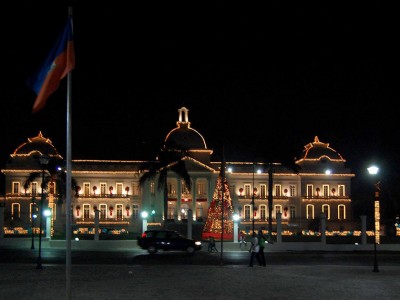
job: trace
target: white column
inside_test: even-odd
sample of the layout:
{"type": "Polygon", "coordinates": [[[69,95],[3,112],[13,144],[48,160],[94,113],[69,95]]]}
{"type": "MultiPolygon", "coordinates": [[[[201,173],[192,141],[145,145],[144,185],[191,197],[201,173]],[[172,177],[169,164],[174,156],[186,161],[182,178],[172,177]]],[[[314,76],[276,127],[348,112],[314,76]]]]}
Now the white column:
{"type": "Polygon", "coordinates": [[[238,222],[236,221],[234,221],[234,243],[238,243],[238,222]]]}

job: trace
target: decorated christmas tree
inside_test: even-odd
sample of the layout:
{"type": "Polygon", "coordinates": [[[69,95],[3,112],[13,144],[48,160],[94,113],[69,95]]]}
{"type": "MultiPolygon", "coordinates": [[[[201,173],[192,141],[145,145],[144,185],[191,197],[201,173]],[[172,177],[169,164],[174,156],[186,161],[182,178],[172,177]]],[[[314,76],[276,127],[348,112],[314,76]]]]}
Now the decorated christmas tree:
{"type": "Polygon", "coordinates": [[[220,175],[217,179],[216,187],[214,192],[212,201],[208,210],[207,220],[203,229],[202,238],[207,239],[211,236],[217,239],[221,239],[221,236],[224,240],[226,239],[233,240],[233,222],[232,218],[233,212],[232,201],[230,195],[229,186],[225,176],[224,179],[224,184],[222,184],[222,176],[220,175]],[[223,230],[223,238],[222,235],[222,228],[223,230]]]}

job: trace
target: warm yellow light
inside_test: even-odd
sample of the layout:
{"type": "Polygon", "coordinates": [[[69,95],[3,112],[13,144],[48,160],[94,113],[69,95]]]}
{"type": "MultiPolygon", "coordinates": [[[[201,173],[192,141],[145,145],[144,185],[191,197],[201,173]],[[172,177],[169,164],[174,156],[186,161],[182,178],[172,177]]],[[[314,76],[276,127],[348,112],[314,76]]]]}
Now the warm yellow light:
{"type": "Polygon", "coordinates": [[[380,244],[380,206],[379,201],[378,199],[375,203],[374,207],[375,209],[374,213],[375,221],[375,242],[376,244],[380,244]]]}

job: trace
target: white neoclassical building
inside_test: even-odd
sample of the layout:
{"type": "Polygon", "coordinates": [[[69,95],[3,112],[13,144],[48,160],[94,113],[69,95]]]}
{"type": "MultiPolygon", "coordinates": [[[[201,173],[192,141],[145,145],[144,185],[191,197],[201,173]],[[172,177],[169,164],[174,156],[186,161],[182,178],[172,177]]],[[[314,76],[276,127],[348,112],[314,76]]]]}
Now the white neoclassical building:
{"type": "MultiPolygon", "coordinates": [[[[298,172],[278,162],[273,163],[245,161],[239,162],[226,162],[225,175],[229,185],[234,211],[240,215],[239,230],[250,233],[254,223],[255,229],[268,229],[269,208],[268,201],[272,199],[272,218],[273,230],[276,230],[276,216],[280,213],[283,230],[289,234],[310,230],[318,230],[318,221],[322,214],[326,217],[327,230],[354,230],[351,211],[351,180],[355,175],[347,168],[345,159],[327,143],[322,142],[316,137],[309,144],[305,145],[302,156],[293,162],[298,168],[298,172]],[[270,190],[273,197],[268,196],[270,190]]],[[[103,232],[122,234],[127,232],[137,234],[142,231],[141,212],[147,210],[150,214],[148,221],[149,226],[160,226],[164,221],[164,196],[157,186],[157,181],[150,181],[140,184],[140,179],[145,171],[144,166],[157,165],[157,159],[151,162],[134,160],[122,161],[111,158],[107,160],[72,160],[72,177],[76,185],[71,202],[73,232],[94,233],[95,211],[99,210],[99,225],[103,232]]],[[[183,107],[178,110],[178,120],[175,127],[168,132],[164,141],[164,151],[184,151],[185,155],[181,157],[190,175],[192,186],[190,190],[174,172],[170,172],[167,177],[168,193],[168,222],[177,226],[186,222],[190,209],[194,227],[200,228],[205,222],[222,162],[212,160],[213,151],[207,147],[206,139],[196,129],[192,128],[187,108],[183,107]]],[[[4,223],[6,233],[28,233],[33,226],[37,233],[38,225],[32,217],[37,213],[42,195],[42,176],[37,176],[25,186],[30,174],[34,173],[56,177],[63,172],[64,160],[50,140],[40,132],[37,136],[29,138],[21,145],[17,145],[2,172],[5,176],[6,188],[4,198],[4,223]],[[41,165],[37,157],[46,156],[60,165],[41,165]]],[[[43,191],[44,207],[52,207],[52,235],[65,235],[65,200],[56,181],[50,180],[49,184],[43,191]]]]}

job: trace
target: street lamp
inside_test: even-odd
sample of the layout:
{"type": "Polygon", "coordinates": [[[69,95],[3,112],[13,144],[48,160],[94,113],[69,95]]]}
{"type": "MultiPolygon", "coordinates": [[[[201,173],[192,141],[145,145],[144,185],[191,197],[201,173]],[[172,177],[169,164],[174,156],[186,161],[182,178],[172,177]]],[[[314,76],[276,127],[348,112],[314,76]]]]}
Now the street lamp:
{"type": "MultiPolygon", "coordinates": [[[[377,255],[377,245],[380,241],[379,231],[380,229],[380,216],[379,199],[380,185],[379,187],[380,181],[375,184],[376,191],[375,189],[374,198],[374,229],[374,265],[373,272],[379,272],[378,266],[377,255]]],[[[379,172],[379,168],[375,166],[372,166],[368,168],[367,169],[370,175],[375,175],[379,172]]]]}
{"type": "Polygon", "coordinates": [[[34,229],[35,223],[34,221],[36,217],[35,208],[35,197],[32,197],[31,202],[32,202],[31,209],[31,249],[34,249],[34,229]]]}
{"type": "Polygon", "coordinates": [[[42,269],[41,247],[42,233],[43,213],[43,208],[45,195],[44,191],[45,187],[45,168],[49,161],[49,157],[43,155],[39,157],[40,166],[41,164],[42,168],[42,175],[41,194],[40,207],[39,236],[39,249],[37,263],[37,269],[42,269]]]}

